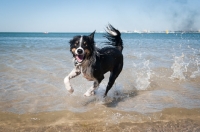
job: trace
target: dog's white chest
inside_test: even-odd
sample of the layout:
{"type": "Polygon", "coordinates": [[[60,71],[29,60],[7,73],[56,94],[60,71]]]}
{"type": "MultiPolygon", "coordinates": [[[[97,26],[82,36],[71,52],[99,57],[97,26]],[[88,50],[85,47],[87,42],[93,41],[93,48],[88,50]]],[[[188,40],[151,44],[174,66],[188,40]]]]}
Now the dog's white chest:
{"type": "Polygon", "coordinates": [[[92,73],[91,69],[92,71],[91,67],[84,67],[84,65],[81,69],[81,71],[83,75],[84,79],[85,78],[89,81],[94,81],[94,77],[93,77],[92,73]]]}

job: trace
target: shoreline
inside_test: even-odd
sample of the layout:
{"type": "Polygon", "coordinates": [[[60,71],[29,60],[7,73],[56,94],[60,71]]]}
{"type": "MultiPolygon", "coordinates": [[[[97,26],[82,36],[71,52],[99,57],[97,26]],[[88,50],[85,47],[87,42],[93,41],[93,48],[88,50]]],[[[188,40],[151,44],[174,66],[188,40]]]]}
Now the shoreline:
{"type": "Polygon", "coordinates": [[[174,131],[191,130],[196,131],[200,131],[200,108],[191,109],[179,108],[168,108],[163,110],[163,111],[152,113],[147,114],[143,114],[135,112],[128,112],[120,111],[109,109],[105,109],[101,107],[97,110],[92,110],[87,112],[81,113],[76,113],[65,110],[63,111],[43,112],[39,113],[35,113],[17,114],[5,112],[0,112],[0,130],[5,132],[10,131],[52,131],[115,131],[120,131],[124,130],[129,131],[174,131]]]}

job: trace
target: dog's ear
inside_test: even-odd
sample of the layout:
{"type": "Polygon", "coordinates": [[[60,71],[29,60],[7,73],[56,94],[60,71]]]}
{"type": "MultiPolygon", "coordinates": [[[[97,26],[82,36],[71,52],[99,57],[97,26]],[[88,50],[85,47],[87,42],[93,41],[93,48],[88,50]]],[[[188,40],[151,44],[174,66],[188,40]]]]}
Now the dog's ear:
{"type": "Polygon", "coordinates": [[[91,40],[94,40],[94,35],[96,30],[88,36],[91,40]]]}

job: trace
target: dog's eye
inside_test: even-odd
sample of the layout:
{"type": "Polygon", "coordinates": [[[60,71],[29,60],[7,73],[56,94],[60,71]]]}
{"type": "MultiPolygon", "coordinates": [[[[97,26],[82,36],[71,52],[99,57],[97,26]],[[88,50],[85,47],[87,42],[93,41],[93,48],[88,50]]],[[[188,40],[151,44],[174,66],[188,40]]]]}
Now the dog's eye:
{"type": "Polygon", "coordinates": [[[87,44],[84,40],[84,45],[87,46],[87,44]]]}
{"type": "Polygon", "coordinates": [[[77,40],[74,45],[77,46],[79,42],[77,40]]]}

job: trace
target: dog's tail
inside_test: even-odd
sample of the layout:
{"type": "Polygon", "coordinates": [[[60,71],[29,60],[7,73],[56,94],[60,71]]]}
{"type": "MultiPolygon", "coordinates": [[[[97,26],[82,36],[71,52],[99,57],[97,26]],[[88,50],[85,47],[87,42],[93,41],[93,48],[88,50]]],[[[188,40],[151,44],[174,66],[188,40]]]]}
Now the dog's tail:
{"type": "Polygon", "coordinates": [[[110,41],[106,42],[106,44],[111,45],[115,47],[122,52],[123,48],[123,42],[121,38],[121,33],[110,24],[107,24],[109,25],[105,28],[107,28],[106,33],[107,31],[107,34],[103,36],[105,37],[110,41]]]}

